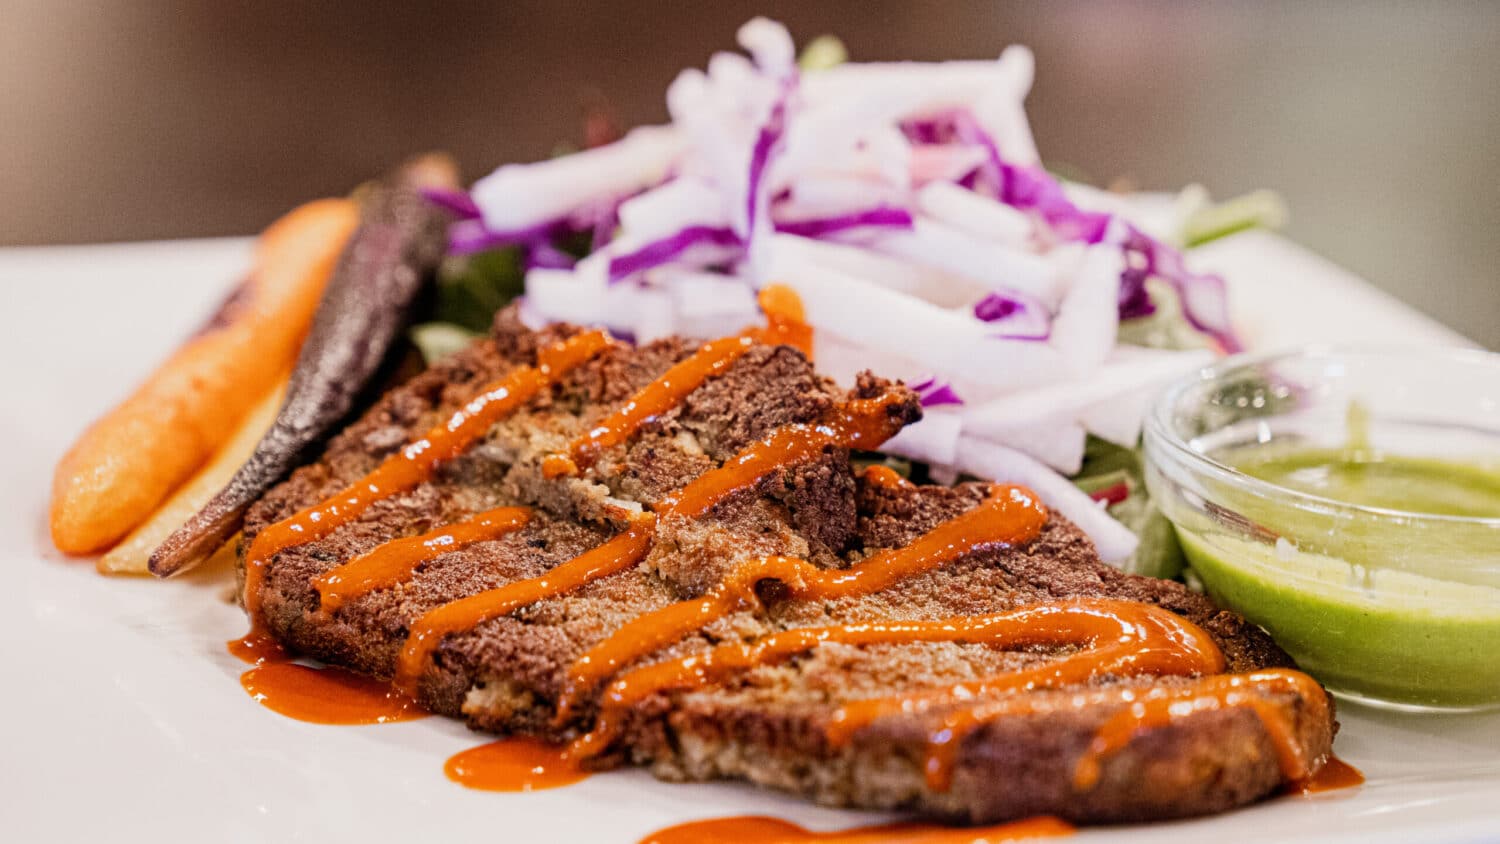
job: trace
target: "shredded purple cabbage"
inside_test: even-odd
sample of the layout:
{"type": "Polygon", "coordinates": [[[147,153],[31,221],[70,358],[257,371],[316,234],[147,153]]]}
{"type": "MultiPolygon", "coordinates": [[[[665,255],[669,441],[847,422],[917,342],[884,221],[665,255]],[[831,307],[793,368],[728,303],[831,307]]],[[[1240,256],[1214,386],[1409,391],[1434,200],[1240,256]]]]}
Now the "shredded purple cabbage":
{"type": "MultiPolygon", "coordinates": [[[[943,115],[901,124],[903,132],[915,142],[930,143],[956,141],[977,145],[985,152],[986,162],[958,182],[966,188],[991,195],[1007,205],[1038,214],[1062,239],[1097,245],[1106,237],[1112,214],[1082,210],[1068,199],[1061,184],[1043,169],[1036,166],[1017,166],[1002,161],[996,142],[967,109],[962,109],[943,115]]],[[[1145,281],[1155,275],[1173,286],[1180,297],[1184,318],[1196,329],[1213,337],[1227,352],[1241,349],[1228,318],[1226,286],[1221,276],[1193,273],[1186,268],[1180,251],[1129,226],[1123,246],[1127,267],[1122,271],[1118,305],[1121,320],[1147,316],[1155,311],[1145,281]]]]}
{"type": "Polygon", "coordinates": [[[937,117],[903,121],[900,125],[901,131],[912,143],[934,145],[948,142],[952,140],[951,126],[945,125],[943,118],[937,117]]]}
{"type": "Polygon", "coordinates": [[[467,191],[425,187],[420,189],[420,194],[429,202],[450,211],[461,220],[470,220],[482,218],[482,212],[467,191]]]}
{"type": "Polygon", "coordinates": [[[780,141],[785,129],[786,102],[784,96],[774,104],[766,123],[759,130],[752,149],[747,182],[746,210],[747,234],[755,230],[759,205],[761,184],[773,152],[780,141]]]}
{"type": "Polygon", "coordinates": [[[965,404],[964,400],[957,394],[949,383],[939,381],[934,377],[929,377],[911,385],[911,389],[918,394],[921,406],[928,407],[947,405],[961,405],[965,404]]]}
{"type": "Polygon", "coordinates": [[[999,339],[1028,340],[1047,340],[1050,336],[1050,315],[1042,303],[1015,291],[992,292],[975,304],[973,311],[976,318],[999,329],[988,336],[999,339]]]}
{"type": "Polygon", "coordinates": [[[1110,220],[1110,214],[1082,211],[1067,198],[1060,183],[1039,166],[1016,166],[1002,160],[995,140],[967,110],[960,110],[952,116],[954,136],[960,141],[976,145],[984,151],[986,160],[977,171],[976,180],[1003,203],[1019,209],[1036,212],[1064,239],[1094,244],[1102,241],[1110,220]]]}
{"type": "Polygon", "coordinates": [[[1154,265],[1152,241],[1132,225],[1122,245],[1126,266],[1122,272],[1118,301],[1121,320],[1148,316],[1155,312],[1156,308],[1147,291],[1146,282],[1152,273],[1154,265]]]}
{"type": "Polygon", "coordinates": [[[467,255],[507,246],[526,245],[542,242],[548,242],[557,235],[566,232],[569,228],[567,220],[554,221],[520,229],[505,231],[497,231],[486,228],[481,219],[466,219],[455,222],[449,229],[449,253],[459,255],[467,255]]]}
{"type": "Polygon", "coordinates": [[[732,228],[707,226],[691,226],[680,230],[673,235],[648,243],[636,250],[613,258],[609,265],[609,283],[613,284],[638,273],[672,261],[688,249],[697,245],[707,245],[723,247],[743,247],[743,241],[732,228]]]}
{"type": "Polygon", "coordinates": [[[527,250],[525,264],[527,270],[536,268],[551,269],[573,269],[576,264],[576,259],[571,255],[559,249],[548,241],[543,240],[531,244],[527,250]]]}
{"type": "Polygon", "coordinates": [[[596,251],[606,245],[614,236],[619,223],[618,209],[627,200],[638,194],[638,192],[605,199],[591,203],[577,210],[570,215],[570,227],[577,232],[591,232],[591,251],[596,251]]]}
{"type": "Polygon", "coordinates": [[[772,161],[782,148],[787,125],[787,116],[789,104],[799,82],[797,74],[793,73],[781,81],[781,88],[764,124],[760,126],[752,147],[746,186],[745,204],[746,212],[743,246],[746,254],[753,257],[757,251],[756,242],[762,209],[769,215],[769,201],[765,196],[764,181],[772,161]]]}
{"type": "Polygon", "coordinates": [[[862,227],[879,227],[909,229],[913,227],[913,218],[910,212],[904,209],[887,206],[882,206],[871,209],[834,216],[776,223],[775,228],[779,232],[810,238],[823,237],[850,229],[862,227]]]}
{"type": "Polygon", "coordinates": [[[1180,301],[1182,315],[1193,328],[1210,336],[1228,353],[1241,351],[1242,345],[1235,335],[1229,318],[1226,286],[1222,277],[1214,274],[1194,273],[1187,269],[1182,252],[1151,237],[1131,226],[1123,244],[1127,265],[1122,277],[1120,296],[1120,314],[1122,319],[1148,315],[1156,310],[1145,288],[1146,279],[1153,276],[1164,280],[1176,290],[1180,301]]]}

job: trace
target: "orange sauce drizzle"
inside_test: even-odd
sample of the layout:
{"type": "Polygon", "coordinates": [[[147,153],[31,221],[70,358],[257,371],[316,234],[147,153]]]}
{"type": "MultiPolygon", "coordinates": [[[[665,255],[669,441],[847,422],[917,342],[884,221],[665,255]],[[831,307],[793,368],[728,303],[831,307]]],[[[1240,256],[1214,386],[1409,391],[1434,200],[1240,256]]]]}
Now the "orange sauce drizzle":
{"type": "Polygon", "coordinates": [[[541,469],[544,479],[550,480],[561,477],[578,475],[580,468],[570,456],[559,454],[553,454],[545,457],[542,462],[541,469]]]}
{"type": "Polygon", "coordinates": [[[911,481],[890,467],[878,464],[874,464],[866,467],[863,473],[864,480],[870,485],[890,490],[909,489],[915,486],[911,481]]]}
{"type": "MultiPolygon", "coordinates": [[[[639,519],[630,530],[602,546],[561,565],[541,577],[516,582],[441,606],[425,614],[412,625],[411,633],[398,660],[396,685],[414,696],[422,668],[442,639],[530,604],[571,591],[601,577],[621,571],[641,561],[649,550],[657,518],[639,519]]],[[[778,429],[759,442],[751,444],[720,467],[705,473],[660,504],[662,516],[674,515],[691,518],[704,514],[721,500],[777,469],[813,457],[826,446],[861,444],[873,448],[900,428],[887,411],[887,400],[855,400],[839,411],[831,423],[819,426],[793,425],[778,429]]]]}
{"type": "MultiPolygon", "coordinates": [[[[845,745],[854,733],[880,717],[899,714],[919,714],[937,706],[1005,693],[1083,682],[1100,674],[1193,674],[1223,670],[1223,658],[1213,640],[1195,625],[1165,610],[1136,602],[1079,598],[983,616],[969,616],[930,621],[884,622],[792,629],[746,644],[721,645],[710,652],[643,666],[621,676],[606,690],[595,730],[576,741],[572,751],[583,758],[603,751],[624,725],[630,707],[659,692],[700,687],[754,667],[784,660],[828,642],[855,645],[937,642],[974,643],[1009,649],[1030,645],[1083,645],[1086,649],[1038,667],[1012,671],[978,681],[846,705],[835,712],[826,731],[832,745],[845,745]],[[1172,642],[1176,647],[1152,649],[1151,643],[1172,642]]],[[[956,727],[946,724],[930,737],[926,778],[935,791],[948,788],[956,727]]]]}
{"type": "Polygon", "coordinates": [[[626,442],[644,425],[676,406],[710,378],[722,373],[754,346],[753,331],[740,335],[723,338],[706,343],[695,353],[671,367],[661,376],[643,388],[617,410],[572,442],[567,458],[578,468],[585,468],[593,464],[602,451],[626,442]]]}
{"type": "Polygon", "coordinates": [[[328,536],[339,527],[358,517],[377,501],[412,488],[428,479],[438,464],[454,457],[484,435],[496,422],[514,412],[543,390],[606,348],[611,341],[603,331],[590,331],[551,345],[538,353],[538,367],[523,366],[482,388],[480,392],[447,420],[381,463],[373,472],[331,497],[265,528],[255,538],[246,554],[245,606],[254,630],[261,623],[260,608],[262,580],[269,560],[278,552],[328,536]]]}
{"type": "Polygon", "coordinates": [[[813,330],[806,320],[804,304],[794,289],[782,284],[769,284],[759,291],[757,298],[768,324],[759,333],[759,339],[766,344],[783,344],[799,349],[810,362],[813,358],[813,330]]]}
{"type": "Polygon", "coordinates": [[[445,604],[425,613],[411,625],[409,636],[398,658],[395,682],[398,688],[414,696],[421,671],[438,645],[447,635],[468,630],[486,621],[503,616],[519,608],[578,588],[592,581],[623,570],[638,563],[650,548],[655,520],[650,514],[636,520],[628,530],[600,546],[560,565],[539,577],[518,581],[445,604]]]}
{"type": "MultiPolygon", "coordinates": [[[[492,743],[457,754],[445,766],[449,777],[472,788],[521,791],[560,786],[586,777],[576,761],[606,750],[633,704],[659,691],[701,686],[742,670],[807,651],[826,641],[860,644],[935,641],[975,642],[997,646],[1078,645],[1082,650],[1035,667],[942,688],[851,703],[834,712],[827,731],[836,746],[879,717],[977,701],[951,711],[929,737],[926,771],[930,786],[946,788],[961,737],[990,719],[1059,705],[1020,692],[1081,683],[1101,674],[1212,674],[1223,669],[1223,657],[1206,633],[1172,613],[1135,602],[1077,599],[999,614],[924,622],[892,622],[788,630],[749,644],[724,645],[703,654],[637,668],[609,685],[595,729],[564,749],[525,738],[492,743]]],[[[342,669],[298,666],[260,629],[260,587],[268,561],[281,550],[325,537],[382,499],[425,482],[439,463],[457,455],[496,423],[608,345],[606,334],[590,331],[542,350],[537,367],[521,367],[485,387],[459,411],[347,489],[260,532],[248,551],[245,602],[253,623],[250,635],[229,644],[231,653],[254,664],[241,683],[262,704],[290,717],[321,723],[380,723],[426,716],[410,696],[423,666],[444,637],[637,564],[650,550],[657,517],[637,518],[625,533],[550,572],[436,608],[413,623],[392,687],[342,669]]],[[[765,579],[779,580],[798,598],[827,600],[871,594],[986,546],[1026,542],[1038,534],[1048,514],[1027,490],[997,486],[982,505],[939,526],[902,549],[885,550],[845,570],[820,570],[803,560],[773,556],[744,563],[701,600],[680,602],[627,624],[570,666],[558,720],[616,670],[756,601],[755,587],[765,579]]],[[[1299,671],[1271,670],[1249,674],[1200,677],[1183,686],[1084,690],[1063,698],[1072,707],[1108,700],[1128,704],[1100,728],[1074,772],[1080,790],[1097,784],[1102,759],[1126,746],[1136,734],[1192,712],[1242,706],[1255,710],[1275,746],[1283,774],[1305,793],[1357,784],[1363,776],[1337,759],[1308,760],[1296,739],[1295,725],[1260,693],[1290,691],[1327,708],[1322,687],[1299,671]]],[[[737,360],[755,341],[791,344],[810,356],[812,335],[795,291],[775,284],[760,291],[767,327],[707,343],[558,455],[544,459],[542,471],[549,478],[575,474],[737,360]]],[[[773,471],[814,457],[829,447],[874,448],[902,427],[889,398],[850,401],[825,423],[785,425],[659,503],[660,517],[696,518],[773,471]]],[[[416,537],[390,542],[316,579],[324,613],[331,613],[351,597],[400,581],[428,559],[466,544],[491,539],[525,525],[529,510],[502,507],[416,537]]],[[[774,818],[706,821],[667,829],[645,840],[663,842],[724,840],[864,842],[899,834],[906,840],[932,843],[1066,835],[1072,828],[1049,817],[977,831],[902,824],[817,834],[774,818]]],[[[871,466],[866,481],[888,489],[911,485],[888,467],[871,466]]]]}
{"type": "Polygon", "coordinates": [[[639,391],[622,406],[571,443],[566,454],[551,455],[543,460],[542,471],[546,479],[572,475],[594,464],[601,452],[626,442],[643,426],[675,407],[708,380],[721,374],[757,343],[792,345],[811,359],[811,328],[806,324],[802,302],[794,291],[782,285],[771,285],[760,291],[759,300],[767,320],[766,326],[748,329],[739,334],[710,341],[639,391]]]}
{"type": "MultiPolygon", "coordinates": [[[[633,619],[582,656],[569,668],[565,690],[558,704],[559,720],[564,719],[586,694],[621,667],[647,655],[720,618],[756,602],[755,587],[761,580],[774,579],[788,585],[795,597],[816,601],[867,595],[988,546],[1023,543],[1038,535],[1048,515],[1045,509],[1025,488],[997,485],[982,504],[934,528],[905,547],[880,552],[845,570],[823,570],[803,560],[785,557],[770,557],[748,561],[736,567],[723,582],[698,600],[682,601],[633,619]]],[[[580,749],[606,737],[601,733],[580,749]]],[[[736,466],[729,462],[721,472],[736,466]]],[[[712,471],[699,479],[711,479],[712,471]]],[[[684,493],[684,500],[697,501],[684,493]]]]}
{"type": "Polygon", "coordinates": [[[320,611],[325,617],[330,616],[351,599],[378,589],[390,587],[411,577],[420,565],[444,554],[478,542],[497,539],[524,527],[530,519],[531,511],[523,507],[504,507],[482,512],[471,517],[418,535],[387,542],[314,579],[313,585],[320,597],[320,611]]]}
{"type": "Polygon", "coordinates": [[[1335,756],[1329,756],[1315,774],[1303,781],[1294,784],[1291,788],[1292,793],[1307,795],[1336,790],[1355,788],[1363,784],[1365,780],[1364,775],[1354,766],[1335,756]]]}
{"type": "Polygon", "coordinates": [[[527,792],[562,787],[584,780],[590,775],[564,756],[563,747],[551,745],[530,737],[512,737],[484,744],[461,752],[449,758],[444,767],[445,773],[450,780],[472,789],[503,792],[527,792]]]}
{"type": "Polygon", "coordinates": [[[1322,717],[1328,706],[1326,694],[1317,682],[1302,672],[1285,669],[1270,669],[1246,674],[1203,677],[1186,687],[1153,688],[1137,695],[1131,703],[1099,728],[1076,769],[1075,786],[1084,791],[1096,784],[1100,775],[1100,759],[1126,746],[1141,731],[1167,725],[1175,718],[1198,712],[1247,706],[1259,717],[1277,752],[1279,765],[1284,778],[1293,783],[1307,781],[1317,769],[1318,760],[1308,759],[1295,733],[1295,726],[1285,712],[1263,697],[1262,692],[1294,693],[1320,711],[1313,717],[1322,717]]]}
{"type": "Polygon", "coordinates": [[[829,420],[818,424],[789,424],[773,430],[762,440],[749,446],[719,467],[705,473],[683,488],[665,498],[656,508],[663,514],[686,518],[699,518],[731,494],[747,488],[773,471],[814,458],[830,447],[873,449],[898,432],[903,423],[892,411],[904,400],[899,396],[889,395],[878,398],[851,400],[838,409],[829,420]]]}
{"type": "MultiPolygon", "coordinates": [[[[924,771],[929,786],[938,791],[948,789],[962,738],[994,716],[986,707],[1003,706],[1014,698],[991,702],[996,696],[1083,683],[1099,675],[1204,675],[1224,670],[1224,657],[1213,640],[1204,630],[1171,612],[1139,602],[1078,598],[1026,608],[991,617],[1000,622],[993,642],[1011,649],[1020,645],[1081,646],[1081,650],[1037,666],[942,688],[852,702],[835,711],[827,733],[834,746],[846,744],[856,732],[880,718],[904,713],[915,714],[976,699],[987,701],[949,714],[929,733],[924,771]]],[[[953,620],[952,624],[960,629],[985,617],[953,620]]]]}
{"type": "Polygon", "coordinates": [[[760,816],[746,816],[703,820],[677,825],[652,833],[640,840],[639,844],[1002,844],[1040,838],[1067,836],[1074,832],[1074,827],[1056,818],[1040,817],[997,825],[978,827],[956,827],[917,823],[892,823],[828,832],[814,832],[785,820],[760,816]]]}

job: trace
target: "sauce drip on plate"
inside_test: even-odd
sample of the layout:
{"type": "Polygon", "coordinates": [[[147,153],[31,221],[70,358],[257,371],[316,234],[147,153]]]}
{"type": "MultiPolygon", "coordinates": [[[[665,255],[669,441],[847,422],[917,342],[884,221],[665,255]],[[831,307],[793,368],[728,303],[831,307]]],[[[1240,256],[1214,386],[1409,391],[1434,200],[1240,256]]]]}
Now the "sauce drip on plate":
{"type": "Polygon", "coordinates": [[[828,832],[814,832],[785,820],[760,816],[744,816],[697,821],[666,828],[646,836],[638,844],[997,844],[1071,835],[1075,831],[1071,825],[1052,817],[1040,817],[998,825],[978,827],[956,827],[915,823],[892,823],[828,832]]]}
{"type": "Polygon", "coordinates": [[[305,722],[334,725],[364,725],[421,719],[429,714],[414,701],[393,689],[389,683],[335,667],[315,668],[290,662],[267,662],[251,668],[242,675],[241,683],[246,692],[267,708],[285,716],[305,722]]]}
{"type": "Polygon", "coordinates": [[[445,765],[445,773],[449,779],[471,789],[506,792],[525,792],[563,787],[584,780],[589,774],[578,767],[576,762],[566,758],[563,747],[551,745],[532,738],[514,737],[495,741],[466,750],[448,759],[445,765]]]}
{"type": "Polygon", "coordinates": [[[1330,756],[1312,777],[1292,785],[1290,791],[1297,794],[1307,795],[1339,790],[1356,788],[1364,783],[1365,777],[1357,768],[1336,756],[1330,756]]]}
{"type": "Polygon", "coordinates": [[[279,642],[264,632],[253,630],[241,638],[229,641],[226,646],[229,653],[242,661],[253,665],[268,661],[282,661],[289,658],[279,642]]]}
{"type": "Polygon", "coordinates": [[[316,668],[292,662],[284,650],[267,635],[253,633],[228,643],[229,652],[253,666],[241,675],[241,685],[249,695],[268,709],[299,721],[332,725],[363,725],[420,719],[429,715],[416,702],[384,682],[337,667],[316,668]]]}

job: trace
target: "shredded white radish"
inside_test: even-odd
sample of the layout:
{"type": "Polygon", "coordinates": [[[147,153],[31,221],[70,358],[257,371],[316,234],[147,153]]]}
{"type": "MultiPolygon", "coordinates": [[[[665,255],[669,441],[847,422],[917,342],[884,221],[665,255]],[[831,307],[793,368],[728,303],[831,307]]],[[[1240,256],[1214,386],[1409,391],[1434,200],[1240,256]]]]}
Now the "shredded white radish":
{"type": "Polygon", "coordinates": [[[1156,394],[1152,391],[1144,391],[1133,395],[1128,395],[1117,401],[1085,409],[1077,417],[1087,433],[1111,443],[1126,448],[1133,448],[1140,440],[1143,427],[1143,417],[1147,407],[1156,394]]]}
{"type": "Polygon", "coordinates": [[[1083,425],[1063,419],[1043,424],[996,432],[987,437],[975,437],[994,443],[1007,446],[1030,456],[1065,475],[1075,474],[1081,469],[1086,443],[1086,433],[1083,425]]]}
{"type": "Polygon", "coordinates": [[[953,227],[930,219],[918,218],[914,230],[889,232],[872,243],[873,249],[884,254],[908,260],[972,279],[990,289],[1017,290],[1035,297],[1052,306],[1057,305],[1063,291],[1063,282],[1045,257],[1009,248],[1005,244],[979,239],[953,227]]]}
{"type": "Polygon", "coordinates": [[[924,214],[938,222],[959,229],[969,235],[1027,250],[1035,234],[1035,221],[1021,211],[986,199],[949,181],[934,181],[917,193],[918,206],[924,214]]]}
{"type": "MultiPolygon", "coordinates": [[[[984,289],[965,279],[928,267],[879,254],[852,244],[815,240],[787,234],[778,234],[773,237],[773,247],[782,263],[775,265],[772,272],[804,272],[813,276],[822,271],[841,272],[943,308],[959,309],[969,305],[984,295],[984,289]]],[[[771,280],[780,280],[780,276],[772,274],[771,280]]]]}
{"type": "Polygon", "coordinates": [[[898,207],[906,200],[904,190],[882,183],[850,175],[838,174],[834,175],[811,175],[798,179],[788,186],[788,196],[778,208],[778,217],[791,220],[832,216],[866,208],[883,206],[898,207]]]}
{"type": "Polygon", "coordinates": [[[1034,491],[1046,505],[1056,510],[1073,522],[1092,539],[1101,558],[1108,562],[1120,562],[1130,557],[1139,541],[1135,534],[1108,515],[1093,499],[1043,464],[1017,450],[965,436],[959,439],[956,459],[952,467],[957,471],[1000,482],[1024,485],[1034,491]]]}
{"type": "Polygon", "coordinates": [[[666,291],[648,288],[631,297],[631,308],[629,316],[629,329],[634,336],[637,343],[646,343],[679,333],[672,297],[666,291]]]}
{"type": "Polygon", "coordinates": [[[1118,349],[1107,362],[1086,377],[1066,380],[982,404],[968,406],[964,410],[965,429],[983,437],[1003,436],[1004,431],[1032,426],[1057,418],[1080,418],[1095,408],[1102,408],[1123,398],[1142,397],[1148,402],[1154,394],[1154,388],[1213,359],[1208,351],[1172,352],[1149,350],[1128,351],[1123,354],[1118,349]]]}
{"type": "Polygon", "coordinates": [[[1072,269],[1072,286],[1059,308],[1052,326],[1051,344],[1062,352],[1072,375],[1084,375],[1101,364],[1115,345],[1118,322],[1118,291],[1124,263],[1118,250],[1105,246],[1095,246],[1083,249],[1072,269]]]}
{"type": "Polygon", "coordinates": [[[939,410],[928,410],[920,421],[906,427],[882,447],[884,452],[931,464],[950,466],[956,462],[962,423],[957,415],[939,410]]]}
{"type": "Polygon", "coordinates": [[[691,178],[678,178],[640,194],[622,203],[617,211],[622,235],[642,243],[665,237],[688,226],[701,225],[726,226],[729,218],[722,193],[703,181],[691,178]]]}
{"type": "Polygon", "coordinates": [[[653,272],[652,279],[668,290],[672,301],[674,319],[678,332],[691,337],[716,337],[734,333],[759,320],[759,311],[753,291],[741,283],[720,275],[665,268],[653,272]]]}
{"type": "Polygon", "coordinates": [[[881,348],[898,342],[904,354],[931,372],[951,373],[952,380],[975,383],[997,391],[1029,387],[1065,377],[1067,369],[1062,356],[1047,343],[998,339],[986,336],[984,324],[966,313],[956,312],[890,290],[845,273],[797,262],[782,251],[773,251],[770,276],[795,290],[803,301],[808,320],[815,327],[866,348],[881,348]],[[1005,366],[994,366],[995,359],[1005,360],[1005,366]]]}
{"type": "MultiPolygon", "coordinates": [[[[985,161],[984,151],[972,146],[957,144],[923,144],[910,147],[910,180],[913,185],[949,185],[973,171],[985,161]]],[[[923,208],[929,215],[938,217],[932,210],[923,208]]]]}
{"type": "Polygon", "coordinates": [[[1065,478],[1080,470],[1088,434],[1134,448],[1148,402],[1163,382],[1207,361],[1209,353],[1152,353],[1118,344],[1119,319],[1144,314],[1143,278],[1152,275],[1177,289],[1194,326],[1231,346],[1221,280],[1191,273],[1169,239],[1201,191],[1143,214],[1116,194],[1058,182],[1041,169],[1025,110],[1036,64],[1025,47],[1008,47],[993,61],[849,63],[818,71],[798,71],[794,43],[782,24],[756,17],[736,33],[744,53],[720,52],[676,76],[665,93],[671,125],[638,129],[613,144],[548,161],[503,167],[473,186],[484,228],[472,243],[531,243],[562,228],[604,244],[570,270],[535,268],[527,276],[524,318],[603,325],[640,343],[671,334],[719,337],[758,321],[757,290],[776,282],[797,291],[813,329],[818,370],[848,385],[864,370],[919,386],[927,415],[886,444],[886,451],[926,462],[937,480],[965,474],[1028,485],[1089,534],[1107,560],[1125,560],[1136,539],[1065,478]]]}
{"type": "Polygon", "coordinates": [[[555,222],[593,203],[622,197],[661,181],[684,148],[684,137],[674,126],[637,128],[613,144],[537,163],[505,165],[472,186],[473,199],[483,211],[485,224],[496,231],[518,230],[555,222]]]}
{"type": "Polygon", "coordinates": [[[606,323],[610,316],[607,307],[607,258],[590,257],[571,270],[549,269],[532,269],[527,276],[527,304],[530,309],[552,320],[588,325],[606,323]]]}
{"type": "Polygon", "coordinates": [[[763,17],[757,17],[742,25],[737,34],[737,40],[752,56],[756,64],[769,73],[782,78],[788,77],[794,73],[796,62],[795,44],[786,28],[781,24],[763,17]]]}

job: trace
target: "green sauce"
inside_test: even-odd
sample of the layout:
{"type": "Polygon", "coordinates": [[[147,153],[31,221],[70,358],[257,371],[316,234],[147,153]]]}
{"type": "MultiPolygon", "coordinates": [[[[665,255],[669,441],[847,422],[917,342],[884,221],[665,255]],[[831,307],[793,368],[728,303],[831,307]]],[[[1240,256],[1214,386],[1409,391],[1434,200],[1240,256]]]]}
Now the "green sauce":
{"type": "Polygon", "coordinates": [[[1500,590],[1383,569],[1364,574],[1344,560],[1219,534],[1200,534],[1178,529],[1186,557],[1215,599],[1265,627],[1299,665],[1336,691],[1403,704],[1440,707],[1484,707],[1500,702],[1500,590]]]}
{"type": "Polygon", "coordinates": [[[1213,494],[1214,502],[1255,525],[1252,530],[1226,529],[1226,521],[1191,511],[1172,513],[1185,553],[1211,595],[1264,627],[1303,667],[1333,689],[1367,698],[1418,706],[1481,707],[1500,703],[1500,528],[1469,522],[1401,516],[1401,512],[1453,517],[1500,518],[1500,469],[1451,460],[1384,454],[1370,449],[1353,423],[1349,447],[1329,449],[1271,442],[1214,455],[1217,459],[1255,477],[1325,499],[1393,512],[1360,512],[1336,507],[1298,506],[1286,496],[1258,496],[1238,487],[1213,494]]]}
{"type": "Polygon", "coordinates": [[[1244,473],[1279,485],[1337,501],[1378,508],[1426,514],[1483,518],[1500,518],[1500,472],[1441,459],[1405,457],[1357,448],[1292,450],[1263,448],[1250,450],[1241,456],[1227,455],[1229,463],[1244,473]]]}

